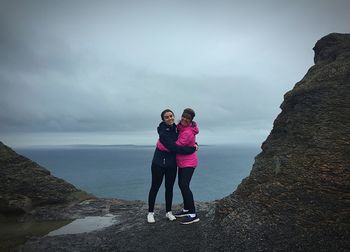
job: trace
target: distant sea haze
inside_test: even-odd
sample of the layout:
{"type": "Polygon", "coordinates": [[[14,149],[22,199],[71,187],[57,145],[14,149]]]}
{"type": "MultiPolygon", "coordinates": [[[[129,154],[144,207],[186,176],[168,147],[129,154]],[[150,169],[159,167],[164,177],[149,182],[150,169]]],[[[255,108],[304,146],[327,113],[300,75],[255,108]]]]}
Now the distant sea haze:
{"type": "MultiPolygon", "coordinates": [[[[25,148],[16,148],[17,152],[31,159],[47,169],[55,176],[62,178],[79,188],[100,197],[116,198],[130,200],[140,200],[147,201],[151,180],[151,163],[155,146],[121,145],[75,145],[73,146],[53,146],[25,148]]],[[[249,175],[255,156],[260,152],[260,148],[256,146],[208,145],[210,146],[201,146],[198,152],[199,162],[192,179],[191,186],[196,201],[209,201],[223,198],[234,191],[243,178],[249,175]]],[[[174,203],[183,202],[176,182],[174,189],[174,203]]],[[[164,203],[164,181],[157,197],[157,203],[164,203]]]]}

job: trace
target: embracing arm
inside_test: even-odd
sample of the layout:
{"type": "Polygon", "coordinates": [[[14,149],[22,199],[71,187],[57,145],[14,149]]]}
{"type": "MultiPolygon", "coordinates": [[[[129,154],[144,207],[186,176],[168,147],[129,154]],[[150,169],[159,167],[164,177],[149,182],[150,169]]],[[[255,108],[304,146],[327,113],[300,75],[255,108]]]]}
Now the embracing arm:
{"type": "Polygon", "coordinates": [[[191,154],[195,152],[196,151],[196,147],[185,146],[181,146],[177,145],[174,141],[170,139],[170,137],[165,134],[160,134],[159,140],[169,151],[174,152],[180,154],[191,154]]]}

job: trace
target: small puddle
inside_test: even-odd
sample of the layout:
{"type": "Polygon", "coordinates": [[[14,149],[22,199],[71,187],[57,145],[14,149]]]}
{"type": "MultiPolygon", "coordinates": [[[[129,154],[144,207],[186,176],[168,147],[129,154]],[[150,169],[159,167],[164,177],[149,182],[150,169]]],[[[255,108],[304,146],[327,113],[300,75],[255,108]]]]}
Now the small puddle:
{"type": "Polygon", "coordinates": [[[109,214],[108,214],[104,216],[89,216],[81,219],[77,219],[71,222],[67,225],[66,225],[47,234],[47,236],[53,236],[67,234],[75,234],[94,231],[97,230],[110,226],[118,222],[115,215],[109,214]]]}
{"type": "Polygon", "coordinates": [[[38,237],[47,235],[52,236],[67,234],[74,234],[94,231],[110,226],[119,222],[116,216],[111,214],[107,214],[103,216],[91,216],[80,219],[73,220],[55,221],[29,221],[22,223],[17,223],[15,219],[7,221],[0,221],[0,251],[15,251],[16,247],[20,245],[25,243],[29,238],[34,236],[38,237]]]}

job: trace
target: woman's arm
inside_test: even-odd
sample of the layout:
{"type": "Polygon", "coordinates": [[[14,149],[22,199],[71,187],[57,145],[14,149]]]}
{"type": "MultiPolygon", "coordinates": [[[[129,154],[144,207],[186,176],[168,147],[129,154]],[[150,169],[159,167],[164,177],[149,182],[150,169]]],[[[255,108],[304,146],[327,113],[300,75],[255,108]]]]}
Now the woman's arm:
{"type": "Polygon", "coordinates": [[[160,134],[159,137],[160,142],[170,151],[173,152],[180,154],[191,154],[195,152],[196,151],[196,147],[188,146],[180,146],[175,143],[167,134],[160,134]]]}

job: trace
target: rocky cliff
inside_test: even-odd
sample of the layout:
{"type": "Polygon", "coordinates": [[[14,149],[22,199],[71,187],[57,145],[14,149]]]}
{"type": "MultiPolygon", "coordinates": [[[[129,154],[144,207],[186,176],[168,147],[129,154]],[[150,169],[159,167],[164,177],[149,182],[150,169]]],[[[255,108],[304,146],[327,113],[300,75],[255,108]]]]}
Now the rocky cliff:
{"type": "Polygon", "coordinates": [[[28,213],[35,207],[44,205],[68,203],[72,201],[86,198],[88,195],[84,192],[79,190],[72,185],[59,178],[52,176],[49,171],[29,159],[18,154],[11,149],[0,142],[0,214],[21,214],[28,213]]]}
{"type": "Polygon", "coordinates": [[[235,192],[218,203],[216,214],[225,243],[238,250],[282,250],[286,248],[293,250],[314,250],[341,251],[350,249],[350,89],[350,34],[337,34],[333,33],[319,40],[314,47],[315,55],[314,59],[315,63],[300,82],[290,91],[285,94],[280,113],[274,122],[272,131],[262,146],[262,152],[256,157],[250,176],[243,180],[235,192]],[[258,247],[255,241],[259,241],[258,247]]]}

